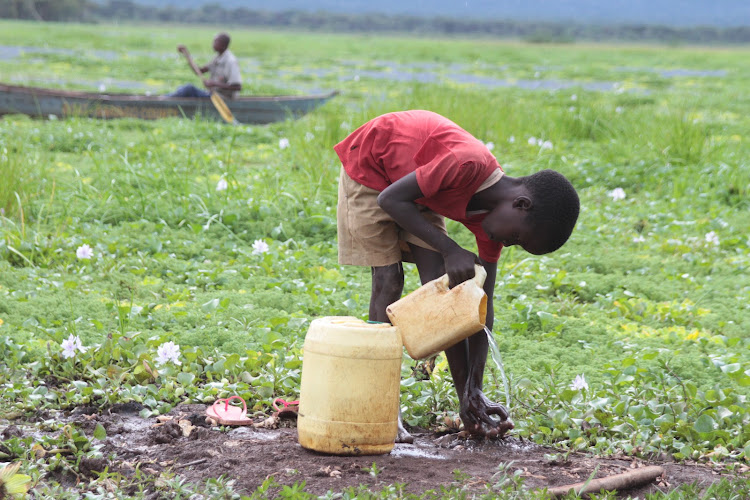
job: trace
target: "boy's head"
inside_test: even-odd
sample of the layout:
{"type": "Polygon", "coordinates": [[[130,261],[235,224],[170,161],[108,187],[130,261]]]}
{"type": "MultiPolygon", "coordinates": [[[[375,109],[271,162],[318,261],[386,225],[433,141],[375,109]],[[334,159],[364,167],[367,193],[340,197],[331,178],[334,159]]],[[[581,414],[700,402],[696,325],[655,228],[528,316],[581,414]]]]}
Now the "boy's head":
{"type": "Polygon", "coordinates": [[[570,182],[561,174],[552,170],[542,170],[531,175],[520,178],[521,183],[528,189],[532,203],[526,214],[526,222],[531,228],[533,232],[543,237],[540,247],[535,249],[537,254],[551,253],[561,247],[569,238],[577,221],[580,209],[580,202],[577,192],[570,182]]]}
{"type": "Polygon", "coordinates": [[[222,32],[216,35],[213,41],[213,49],[220,54],[227,50],[231,40],[227,33],[222,32]]]}
{"type": "Polygon", "coordinates": [[[559,248],[568,240],[576,223],[580,209],[580,203],[578,195],[571,183],[561,174],[552,170],[542,170],[532,175],[516,178],[516,189],[509,202],[498,205],[483,221],[482,226],[492,240],[500,242],[505,246],[519,245],[532,254],[539,255],[553,252],[559,248]]]}

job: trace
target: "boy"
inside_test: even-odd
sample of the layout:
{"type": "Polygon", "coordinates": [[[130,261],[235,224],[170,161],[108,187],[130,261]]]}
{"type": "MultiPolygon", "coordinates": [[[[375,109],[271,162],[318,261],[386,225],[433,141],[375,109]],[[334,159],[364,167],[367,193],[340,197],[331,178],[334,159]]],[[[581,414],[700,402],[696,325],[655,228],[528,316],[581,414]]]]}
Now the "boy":
{"type": "MultiPolygon", "coordinates": [[[[167,95],[173,97],[199,97],[206,98],[211,96],[210,90],[214,90],[229,100],[237,97],[242,87],[242,83],[238,61],[232,52],[228,49],[231,39],[227,33],[218,33],[213,40],[212,48],[218,55],[206,65],[199,68],[201,73],[210,72],[211,79],[203,80],[204,85],[209,91],[200,89],[190,83],[180,87],[175,91],[167,95]]],[[[187,55],[187,48],[181,44],[176,47],[179,52],[187,55]]]]}
{"type": "MultiPolygon", "coordinates": [[[[402,261],[416,263],[421,282],[425,283],[447,273],[451,287],[474,277],[474,263],[482,264],[488,273],[484,288],[488,298],[486,325],[491,329],[494,321],[493,298],[498,259],[503,246],[518,245],[535,255],[552,252],[564,244],[571,234],[579,213],[579,198],[573,186],[559,173],[547,169],[527,177],[513,178],[504,175],[497,161],[484,144],[446,118],[430,111],[414,110],[382,115],[362,125],[334,148],[342,163],[338,199],[339,263],[371,267],[372,285],[369,313],[370,320],[388,322],[386,307],[401,297],[404,281],[402,261]],[[443,215],[464,224],[476,237],[479,256],[462,248],[447,235],[443,215]]],[[[490,437],[502,436],[513,425],[504,406],[488,401],[481,390],[488,349],[487,337],[479,332],[445,351],[460,403],[460,416],[466,430],[475,435],[490,437]]],[[[411,436],[399,425],[399,442],[411,442],[411,436]]]]}

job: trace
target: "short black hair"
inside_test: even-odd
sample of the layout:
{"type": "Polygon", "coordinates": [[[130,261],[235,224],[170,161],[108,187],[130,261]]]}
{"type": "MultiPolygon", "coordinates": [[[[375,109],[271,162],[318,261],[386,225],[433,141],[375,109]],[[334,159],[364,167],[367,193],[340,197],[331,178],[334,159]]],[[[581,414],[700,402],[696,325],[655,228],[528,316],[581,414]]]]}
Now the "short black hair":
{"type": "Polygon", "coordinates": [[[546,238],[546,245],[538,251],[541,254],[553,252],[562,246],[569,238],[573,230],[580,212],[580,200],[574,187],[563,175],[556,171],[547,169],[519,178],[521,182],[528,190],[532,200],[532,205],[527,214],[527,222],[537,231],[542,233],[546,238]]]}
{"type": "Polygon", "coordinates": [[[230,36],[226,33],[224,32],[220,32],[216,37],[219,42],[226,48],[228,48],[231,40],[230,36]]]}

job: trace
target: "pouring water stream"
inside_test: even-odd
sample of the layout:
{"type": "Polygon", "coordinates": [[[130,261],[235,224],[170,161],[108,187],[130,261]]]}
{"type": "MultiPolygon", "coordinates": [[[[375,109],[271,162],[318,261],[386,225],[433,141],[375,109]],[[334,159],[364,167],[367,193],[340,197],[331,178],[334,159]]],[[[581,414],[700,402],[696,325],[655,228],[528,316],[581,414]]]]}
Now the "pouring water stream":
{"type": "Polygon", "coordinates": [[[485,326],[484,329],[488,339],[489,349],[490,354],[496,365],[499,369],[503,380],[504,389],[505,393],[507,410],[510,412],[511,408],[511,403],[509,391],[509,386],[501,356],[492,332],[485,326]]]}

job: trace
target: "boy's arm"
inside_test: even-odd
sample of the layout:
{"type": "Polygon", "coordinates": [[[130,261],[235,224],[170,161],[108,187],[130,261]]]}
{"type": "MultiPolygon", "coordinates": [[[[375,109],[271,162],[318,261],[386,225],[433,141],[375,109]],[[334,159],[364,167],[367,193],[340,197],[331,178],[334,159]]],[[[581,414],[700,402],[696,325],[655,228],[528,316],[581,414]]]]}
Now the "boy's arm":
{"type": "Polygon", "coordinates": [[[416,173],[413,172],[390,185],[380,193],[377,200],[380,207],[384,210],[405,230],[421,239],[434,248],[441,254],[444,260],[446,273],[449,277],[449,286],[452,287],[474,277],[474,265],[479,262],[475,254],[460,247],[457,243],[437,229],[422,216],[414,200],[424,197],[416,179],[416,173]]]}

